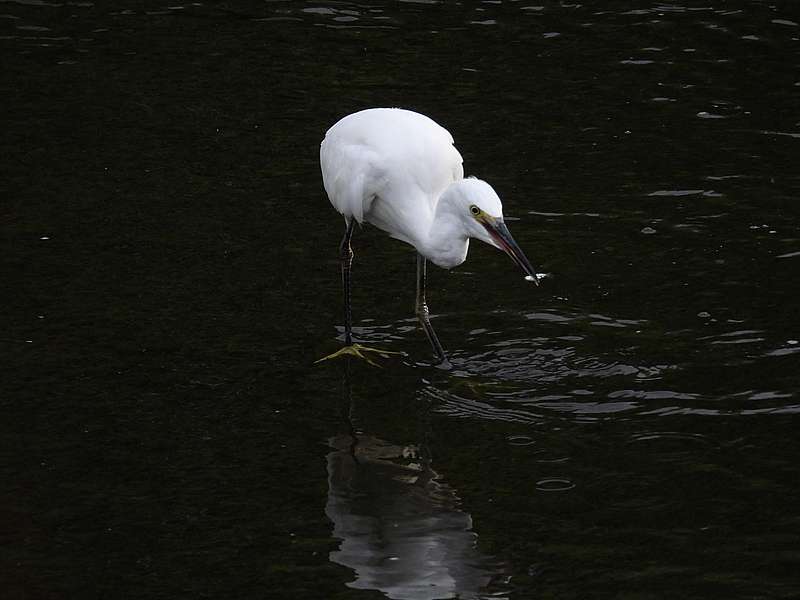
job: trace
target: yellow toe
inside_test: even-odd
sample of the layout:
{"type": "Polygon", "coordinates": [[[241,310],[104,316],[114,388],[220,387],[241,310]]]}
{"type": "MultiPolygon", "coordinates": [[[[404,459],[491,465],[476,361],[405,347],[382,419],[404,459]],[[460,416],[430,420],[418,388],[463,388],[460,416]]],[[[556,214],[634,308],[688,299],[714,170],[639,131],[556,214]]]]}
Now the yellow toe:
{"type": "Polygon", "coordinates": [[[317,360],[314,365],[328,360],[345,356],[353,356],[363,360],[373,366],[382,367],[369,357],[370,352],[384,358],[388,358],[391,356],[400,356],[404,353],[369,347],[356,343],[344,347],[335,352],[317,360]]]}

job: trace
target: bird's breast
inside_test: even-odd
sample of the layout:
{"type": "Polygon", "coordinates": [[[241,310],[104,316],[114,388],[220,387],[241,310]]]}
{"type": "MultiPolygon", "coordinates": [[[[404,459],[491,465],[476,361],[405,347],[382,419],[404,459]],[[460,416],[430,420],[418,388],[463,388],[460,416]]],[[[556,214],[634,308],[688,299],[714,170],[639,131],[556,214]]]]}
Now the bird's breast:
{"type": "Polygon", "coordinates": [[[421,253],[439,268],[451,269],[463,263],[466,259],[468,251],[469,242],[469,238],[455,240],[450,240],[445,243],[434,244],[421,253]]]}

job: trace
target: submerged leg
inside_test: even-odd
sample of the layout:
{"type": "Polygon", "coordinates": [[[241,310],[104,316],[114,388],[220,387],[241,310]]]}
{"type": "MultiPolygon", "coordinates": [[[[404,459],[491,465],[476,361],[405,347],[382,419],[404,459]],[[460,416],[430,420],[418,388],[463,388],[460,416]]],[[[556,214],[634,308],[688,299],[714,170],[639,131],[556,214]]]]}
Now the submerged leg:
{"type": "Polygon", "coordinates": [[[316,363],[346,355],[355,356],[374,366],[380,366],[369,357],[368,353],[373,353],[385,358],[394,355],[398,355],[402,353],[367,347],[352,341],[351,283],[351,270],[354,254],[350,243],[356,222],[354,218],[347,222],[346,231],[340,245],[340,255],[344,302],[345,334],[345,347],[316,361],[316,363]]]}
{"type": "Polygon", "coordinates": [[[429,310],[427,305],[425,296],[426,278],[426,265],[427,261],[419,252],[417,255],[417,289],[415,310],[418,318],[438,358],[440,363],[446,363],[447,360],[441,344],[430,322],[429,315],[429,310]]]}

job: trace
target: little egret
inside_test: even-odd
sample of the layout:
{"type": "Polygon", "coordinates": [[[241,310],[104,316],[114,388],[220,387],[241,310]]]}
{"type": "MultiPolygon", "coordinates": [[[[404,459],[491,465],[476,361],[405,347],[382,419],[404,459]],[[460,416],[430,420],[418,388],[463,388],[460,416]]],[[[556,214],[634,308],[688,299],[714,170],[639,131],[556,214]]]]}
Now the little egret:
{"type": "Polygon", "coordinates": [[[445,353],[431,324],[425,296],[427,260],[449,270],[466,260],[470,238],[476,238],[505,251],[526,274],[526,279],[538,284],[536,272],[504,224],[501,201],[491,186],[480,179],[464,177],[461,155],[454,146],[451,134],[428,117],[412,111],[392,108],[373,108],[350,114],[339,121],[328,130],[320,148],[320,159],[323,183],[331,204],[345,218],[346,230],[340,245],[341,270],[344,290],[345,347],[325,359],[347,353],[369,360],[362,351],[372,350],[352,342],[351,294],[352,236],[355,224],[369,223],[414,247],[417,252],[416,314],[440,362],[446,362],[445,353]]]}

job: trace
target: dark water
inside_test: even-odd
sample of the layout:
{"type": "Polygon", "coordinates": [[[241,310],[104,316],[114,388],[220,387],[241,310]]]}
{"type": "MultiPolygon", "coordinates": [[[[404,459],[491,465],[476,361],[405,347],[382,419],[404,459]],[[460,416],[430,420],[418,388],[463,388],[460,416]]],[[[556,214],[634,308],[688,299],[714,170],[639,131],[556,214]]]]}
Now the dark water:
{"type": "Polygon", "coordinates": [[[726,2],[693,3],[349,2],[100,3],[56,0],[0,0],[2,247],[0,494],[0,591],[3,598],[591,598],[792,598],[800,596],[800,472],[797,428],[800,409],[800,13],[794,3],[726,2]],[[554,276],[536,290],[504,255],[475,242],[467,264],[449,273],[435,269],[428,274],[434,323],[451,357],[451,372],[425,366],[431,350],[412,317],[414,260],[410,249],[372,229],[356,232],[354,307],[358,338],[406,354],[377,369],[361,363],[312,363],[338,347],[341,319],[337,248],[343,227],[321,190],[317,151],[325,130],[342,115],[369,106],[403,106],[428,114],[451,129],[469,172],[490,180],[504,200],[512,232],[529,257],[554,276]]]}

